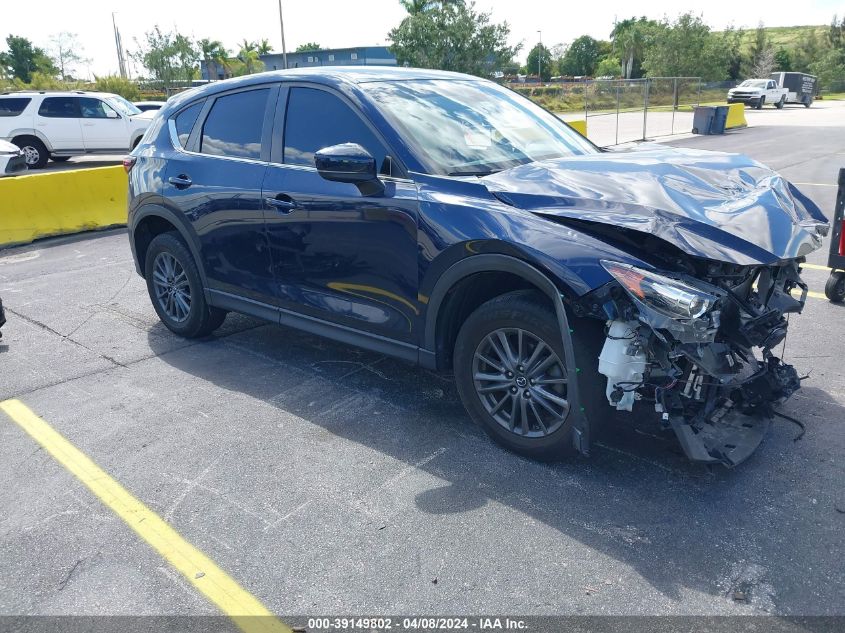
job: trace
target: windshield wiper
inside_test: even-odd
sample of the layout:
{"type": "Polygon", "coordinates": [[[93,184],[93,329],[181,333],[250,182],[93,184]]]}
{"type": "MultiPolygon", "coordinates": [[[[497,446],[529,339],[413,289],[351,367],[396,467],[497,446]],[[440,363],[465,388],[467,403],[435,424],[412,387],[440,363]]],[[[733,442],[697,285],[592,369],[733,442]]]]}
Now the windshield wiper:
{"type": "Polygon", "coordinates": [[[494,173],[494,170],[465,170],[461,171],[457,171],[449,172],[447,176],[478,176],[478,177],[490,175],[490,174],[494,173]]]}

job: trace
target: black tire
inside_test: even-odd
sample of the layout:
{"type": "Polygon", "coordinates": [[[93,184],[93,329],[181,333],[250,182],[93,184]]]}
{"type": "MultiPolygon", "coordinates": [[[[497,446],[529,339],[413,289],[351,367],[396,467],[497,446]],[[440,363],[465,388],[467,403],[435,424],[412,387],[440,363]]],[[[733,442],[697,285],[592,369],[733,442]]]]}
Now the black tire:
{"type": "Polygon", "coordinates": [[[778,109],[783,109],[784,105],[785,105],[786,97],[782,96],[779,102],[774,105],[778,109]]]}
{"type": "MultiPolygon", "coordinates": [[[[490,300],[475,310],[463,324],[458,335],[454,352],[454,372],[459,395],[471,418],[482,427],[493,440],[510,450],[534,459],[545,460],[559,459],[576,453],[572,433],[572,419],[576,412],[546,398],[549,393],[567,402],[568,386],[553,384],[549,381],[572,380],[571,376],[566,375],[564,346],[557,318],[543,295],[533,291],[516,291],[490,300]],[[519,365],[512,357],[514,372],[500,374],[502,378],[479,384],[476,376],[493,376],[497,370],[482,360],[490,355],[485,349],[490,337],[503,331],[516,348],[520,329],[525,347],[522,357],[527,357],[540,345],[530,340],[542,341],[554,354],[559,362],[531,378],[530,367],[519,365]],[[525,413],[528,423],[528,433],[524,433],[520,408],[523,401],[527,403],[525,413]],[[557,416],[540,406],[540,399],[553,406],[557,416]],[[509,421],[511,411],[516,414],[520,423],[509,421]],[[511,380],[504,389],[498,384],[505,380],[511,380]],[[537,421],[545,415],[547,427],[537,421]],[[526,386],[527,379],[536,381],[526,386]],[[525,397],[526,391],[535,395],[525,397]]],[[[570,320],[580,399],[589,420],[593,422],[597,403],[609,409],[604,396],[604,384],[597,372],[597,359],[601,342],[602,325],[599,321],[570,320]]],[[[543,365],[542,354],[533,366],[543,365]]]]}
{"type": "Polygon", "coordinates": [[[147,249],[145,261],[145,274],[149,295],[154,308],[160,319],[169,330],[186,338],[194,338],[206,336],[218,328],[225,321],[226,311],[207,305],[200,276],[192,255],[177,233],[158,234],[152,241],[147,249]],[[176,261],[177,266],[175,270],[182,270],[169,278],[162,279],[160,266],[176,261]],[[178,293],[182,299],[181,303],[170,295],[174,295],[176,287],[180,287],[178,293]],[[184,308],[185,291],[187,291],[187,309],[184,308]]]}
{"type": "Polygon", "coordinates": [[[804,104],[805,108],[810,108],[813,102],[813,97],[809,97],[805,99],[804,104]]]}
{"type": "Polygon", "coordinates": [[[13,139],[13,143],[24,151],[27,167],[30,169],[41,169],[47,164],[49,157],[49,153],[46,147],[37,137],[31,136],[21,136],[13,139]]]}
{"type": "Polygon", "coordinates": [[[58,163],[63,163],[68,161],[72,157],[68,156],[50,156],[51,160],[58,163]]]}
{"type": "Polygon", "coordinates": [[[833,271],[830,275],[825,287],[825,295],[831,302],[842,303],[845,299],[845,272],[841,271],[833,271]]]}
{"type": "Polygon", "coordinates": [[[763,107],[765,103],[765,97],[761,97],[758,101],[756,107],[757,110],[761,110],[763,107]]]}

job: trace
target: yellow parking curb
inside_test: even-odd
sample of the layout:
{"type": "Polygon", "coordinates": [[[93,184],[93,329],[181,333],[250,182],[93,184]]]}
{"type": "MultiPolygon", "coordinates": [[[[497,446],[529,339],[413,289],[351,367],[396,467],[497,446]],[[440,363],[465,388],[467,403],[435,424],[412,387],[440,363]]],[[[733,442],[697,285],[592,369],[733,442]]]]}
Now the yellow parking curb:
{"type": "Polygon", "coordinates": [[[0,246],[26,244],[40,238],[126,224],[127,214],[127,177],[122,166],[111,166],[0,178],[0,246]]]}

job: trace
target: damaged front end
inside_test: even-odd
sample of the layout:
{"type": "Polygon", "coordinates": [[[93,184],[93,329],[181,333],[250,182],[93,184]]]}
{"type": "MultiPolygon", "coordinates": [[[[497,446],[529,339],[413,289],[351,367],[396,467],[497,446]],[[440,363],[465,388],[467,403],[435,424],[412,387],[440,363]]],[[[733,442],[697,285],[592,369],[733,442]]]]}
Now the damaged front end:
{"type": "Polygon", "coordinates": [[[776,357],[773,350],[786,339],[789,313],[802,311],[808,290],[800,278],[800,258],[771,265],[747,266],[699,259],[695,265],[695,275],[652,271],[617,262],[601,261],[615,280],[595,291],[575,307],[577,313],[607,320],[606,338],[599,360],[599,372],[607,377],[607,403],[618,410],[631,411],[635,401],[651,404],[660,416],[664,426],[673,428],[687,456],[693,460],[734,466],[748,457],[760,444],[772,420],[775,405],[782,402],[801,386],[796,370],[776,357]]]}

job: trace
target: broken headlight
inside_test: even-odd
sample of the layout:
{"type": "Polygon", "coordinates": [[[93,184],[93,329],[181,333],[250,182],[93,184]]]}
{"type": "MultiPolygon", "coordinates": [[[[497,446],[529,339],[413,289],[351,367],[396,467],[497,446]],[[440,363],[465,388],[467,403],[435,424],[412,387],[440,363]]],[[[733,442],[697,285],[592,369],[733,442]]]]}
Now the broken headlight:
{"type": "Polygon", "coordinates": [[[716,303],[717,297],[683,282],[649,271],[626,264],[601,259],[602,265],[634,299],[643,303],[664,315],[674,319],[697,319],[709,311],[716,303]]]}

